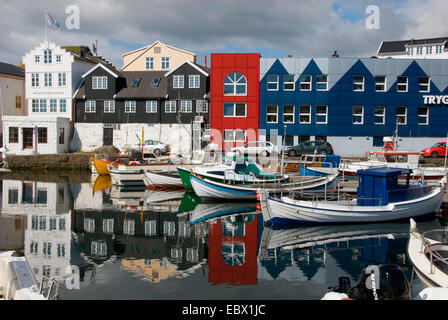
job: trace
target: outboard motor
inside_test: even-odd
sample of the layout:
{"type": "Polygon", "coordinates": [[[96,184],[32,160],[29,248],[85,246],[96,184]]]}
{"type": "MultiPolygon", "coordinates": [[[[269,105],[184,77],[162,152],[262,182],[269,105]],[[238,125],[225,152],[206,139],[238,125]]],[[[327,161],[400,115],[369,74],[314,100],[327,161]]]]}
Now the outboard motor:
{"type": "Polygon", "coordinates": [[[402,269],[397,265],[387,264],[389,265],[372,265],[365,268],[363,270],[360,282],[354,287],[349,290],[348,293],[349,298],[357,300],[411,300],[409,283],[402,269]]]}

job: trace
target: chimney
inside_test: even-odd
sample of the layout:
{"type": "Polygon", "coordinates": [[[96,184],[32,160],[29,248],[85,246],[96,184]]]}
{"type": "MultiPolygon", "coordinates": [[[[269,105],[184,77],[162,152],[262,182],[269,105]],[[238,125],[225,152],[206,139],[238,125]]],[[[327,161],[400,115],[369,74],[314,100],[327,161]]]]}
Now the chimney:
{"type": "Polygon", "coordinates": [[[207,55],[204,55],[204,66],[207,67],[207,55]]]}

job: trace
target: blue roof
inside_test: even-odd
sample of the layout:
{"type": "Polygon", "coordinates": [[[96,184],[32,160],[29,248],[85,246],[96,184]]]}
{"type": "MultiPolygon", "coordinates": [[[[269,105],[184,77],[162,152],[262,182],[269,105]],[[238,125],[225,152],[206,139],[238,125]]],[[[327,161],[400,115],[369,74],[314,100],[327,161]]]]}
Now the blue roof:
{"type": "Polygon", "coordinates": [[[362,170],[358,170],[358,175],[378,176],[381,177],[392,176],[404,174],[408,174],[412,173],[412,169],[402,168],[377,167],[373,168],[371,168],[362,170]]]}

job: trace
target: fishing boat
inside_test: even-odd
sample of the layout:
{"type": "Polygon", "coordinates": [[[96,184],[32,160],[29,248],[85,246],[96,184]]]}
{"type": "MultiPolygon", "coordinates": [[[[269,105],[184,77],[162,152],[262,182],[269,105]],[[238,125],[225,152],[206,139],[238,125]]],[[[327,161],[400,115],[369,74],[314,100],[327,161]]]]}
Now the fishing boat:
{"type": "Polygon", "coordinates": [[[161,171],[149,170],[144,172],[144,176],[145,174],[144,181],[146,186],[152,188],[182,188],[183,186],[181,179],[177,171],[161,171]]]}
{"type": "Polygon", "coordinates": [[[143,182],[144,174],[144,167],[138,163],[132,164],[133,163],[125,165],[126,164],[120,164],[116,167],[109,165],[109,171],[111,178],[112,185],[124,187],[138,187],[145,188],[145,183],[143,182]]]}
{"type": "Polygon", "coordinates": [[[410,260],[414,267],[414,270],[424,284],[430,287],[439,287],[448,288],[448,246],[447,229],[442,229],[438,220],[427,222],[417,222],[410,218],[409,238],[407,252],[410,260]]]}
{"type": "Polygon", "coordinates": [[[236,184],[219,182],[193,174],[191,174],[190,179],[192,185],[195,192],[199,197],[204,198],[224,199],[233,200],[250,199],[254,200],[257,199],[257,190],[263,188],[266,192],[274,193],[298,191],[329,189],[333,186],[336,181],[338,174],[325,176],[326,177],[296,177],[295,181],[279,183],[272,182],[268,183],[263,182],[246,184],[236,184]]]}
{"type": "Polygon", "coordinates": [[[305,176],[324,176],[330,174],[334,174],[338,172],[340,163],[340,156],[336,155],[312,154],[314,155],[302,155],[299,161],[299,167],[300,175],[305,176]]]}
{"type": "Polygon", "coordinates": [[[207,203],[201,203],[197,204],[193,211],[190,212],[190,226],[195,224],[213,219],[231,215],[236,215],[248,213],[256,213],[257,209],[256,204],[252,202],[250,203],[239,202],[229,203],[207,203]]]}
{"type": "Polygon", "coordinates": [[[47,300],[56,298],[59,291],[59,287],[55,281],[44,277],[43,281],[39,287],[38,284],[25,257],[20,255],[13,251],[0,251],[0,300],[47,300]]]}
{"type": "Polygon", "coordinates": [[[444,192],[444,181],[440,187],[426,186],[422,184],[410,184],[410,175],[413,170],[381,167],[358,171],[359,183],[357,190],[357,198],[352,200],[336,201],[314,200],[315,201],[298,200],[293,197],[287,196],[277,198],[269,194],[267,190],[259,189],[263,218],[266,224],[299,223],[323,224],[344,223],[362,223],[397,220],[432,214],[438,211],[442,203],[444,192]],[[398,177],[403,175],[407,177],[405,183],[399,182],[398,177]]]}

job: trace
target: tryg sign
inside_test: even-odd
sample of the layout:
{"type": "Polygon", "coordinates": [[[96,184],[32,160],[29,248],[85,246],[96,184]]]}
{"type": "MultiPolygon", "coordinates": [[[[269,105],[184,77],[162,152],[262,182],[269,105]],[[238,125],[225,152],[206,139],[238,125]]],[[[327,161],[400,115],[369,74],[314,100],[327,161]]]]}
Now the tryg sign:
{"type": "Polygon", "coordinates": [[[443,104],[448,105],[448,95],[425,95],[423,96],[424,100],[424,104],[427,105],[438,105],[443,104]]]}

